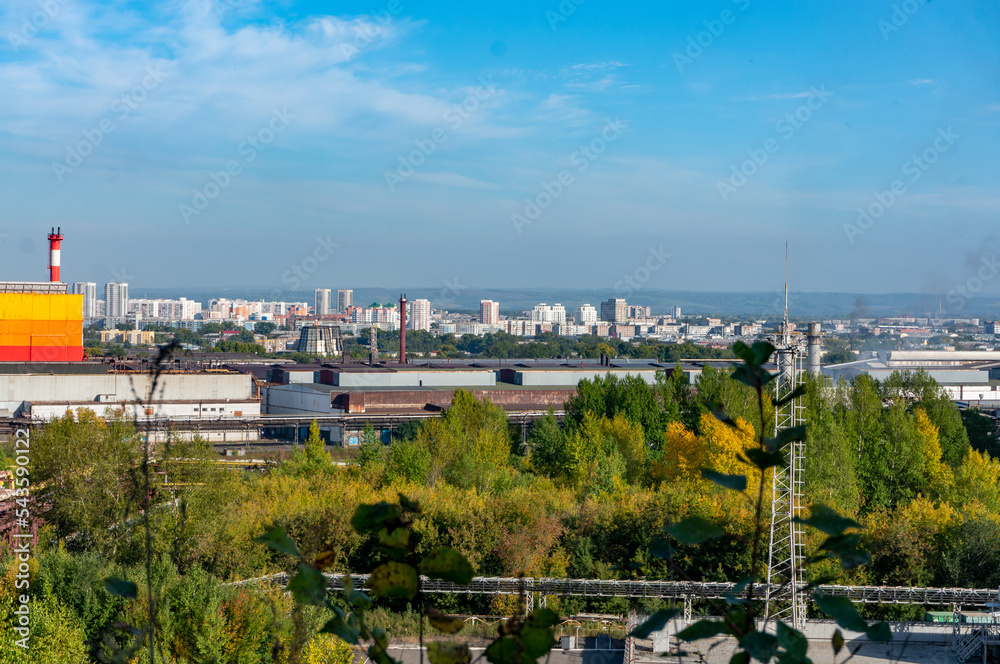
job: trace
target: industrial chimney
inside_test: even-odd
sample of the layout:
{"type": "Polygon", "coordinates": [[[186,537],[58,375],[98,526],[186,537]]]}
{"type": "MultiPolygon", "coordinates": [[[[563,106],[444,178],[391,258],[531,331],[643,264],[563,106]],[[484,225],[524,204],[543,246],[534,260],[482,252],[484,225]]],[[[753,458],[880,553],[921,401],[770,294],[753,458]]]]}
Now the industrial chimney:
{"type": "Polygon", "coordinates": [[[808,329],[807,341],[808,355],[808,371],[811,376],[820,376],[821,368],[822,340],[821,323],[810,323],[808,329]]]}
{"type": "Polygon", "coordinates": [[[400,346],[399,361],[402,365],[406,363],[406,337],[407,315],[407,300],[405,294],[401,294],[399,301],[400,307],[400,346]]]}
{"type": "Polygon", "coordinates": [[[50,282],[60,283],[60,244],[63,239],[60,228],[53,228],[48,237],[50,245],[49,265],[50,275],[50,282]]]}

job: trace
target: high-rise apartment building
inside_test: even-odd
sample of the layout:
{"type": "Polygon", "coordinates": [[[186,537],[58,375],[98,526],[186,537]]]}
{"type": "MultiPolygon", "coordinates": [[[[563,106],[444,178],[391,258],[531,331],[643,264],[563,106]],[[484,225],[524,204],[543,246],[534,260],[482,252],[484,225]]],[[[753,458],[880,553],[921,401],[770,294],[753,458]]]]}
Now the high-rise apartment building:
{"type": "Polygon", "coordinates": [[[603,322],[623,322],[627,320],[628,316],[628,306],[626,300],[622,298],[611,298],[601,303],[600,317],[603,322]]]}
{"type": "Polygon", "coordinates": [[[598,321],[598,313],[596,308],[589,304],[583,304],[577,309],[575,321],[577,325],[595,325],[598,321]]]}
{"type": "Polygon", "coordinates": [[[111,318],[125,318],[128,313],[128,284],[123,282],[117,282],[115,283],[107,283],[105,291],[105,316],[111,318]]]}
{"type": "Polygon", "coordinates": [[[344,313],[349,307],[353,306],[353,290],[349,289],[337,289],[337,311],[340,313],[344,313]]]}
{"type": "Polygon", "coordinates": [[[83,294],[83,316],[84,320],[93,319],[98,316],[97,310],[96,283],[92,282],[77,282],[73,284],[73,294],[83,294]]]}
{"type": "Polygon", "coordinates": [[[681,318],[681,306],[672,306],[671,309],[671,317],[675,319],[681,318]]]}
{"type": "Polygon", "coordinates": [[[431,309],[429,300],[425,299],[417,299],[409,302],[409,328],[413,330],[421,330],[430,331],[430,315],[431,309]]]}
{"type": "Polygon", "coordinates": [[[480,307],[480,323],[488,325],[495,325],[499,324],[500,310],[498,302],[490,300],[481,300],[480,307]]]}
{"type": "Polygon", "coordinates": [[[530,314],[530,320],[540,322],[554,323],[564,325],[566,321],[565,307],[558,303],[550,306],[544,303],[535,306],[530,314]]]}
{"type": "Polygon", "coordinates": [[[330,314],[331,300],[331,289],[326,289],[321,288],[315,289],[314,298],[314,312],[316,316],[324,316],[330,314]]]}

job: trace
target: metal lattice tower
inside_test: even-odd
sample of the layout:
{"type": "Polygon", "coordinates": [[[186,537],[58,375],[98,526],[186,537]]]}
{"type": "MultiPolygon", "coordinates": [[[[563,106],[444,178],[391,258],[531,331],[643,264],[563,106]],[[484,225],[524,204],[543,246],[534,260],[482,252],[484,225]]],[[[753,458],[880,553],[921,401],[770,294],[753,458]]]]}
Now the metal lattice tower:
{"type": "MultiPolygon", "coordinates": [[[[791,441],[785,450],[788,461],[787,466],[774,467],[772,483],[773,492],[767,573],[767,602],[765,614],[765,628],[772,628],[771,621],[782,621],[800,630],[805,624],[807,599],[801,591],[804,586],[803,526],[793,520],[800,515],[803,499],[804,441],[791,441]]],[[[774,342],[777,377],[774,381],[776,402],[793,391],[804,378],[802,363],[804,353],[797,339],[793,338],[788,320],[787,296],[788,290],[786,278],[785,291],[785,312],[782,328],[774,342]]],[[[804,423],[803,409],[797,398],[775,408],[775,436],[781,431],[804,423]]]]}

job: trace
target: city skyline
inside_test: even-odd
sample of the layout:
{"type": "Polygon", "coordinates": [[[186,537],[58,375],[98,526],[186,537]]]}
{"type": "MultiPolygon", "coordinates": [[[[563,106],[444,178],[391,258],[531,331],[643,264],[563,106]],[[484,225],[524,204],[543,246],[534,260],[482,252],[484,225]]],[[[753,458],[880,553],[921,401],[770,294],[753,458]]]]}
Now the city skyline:
{"type": "MultiPolygon", "coordinates": [[[[948,8],[912,0],[906,13],[890,4],[851,2],[821,8],[740,1],[680,7],[542,3],[479,6],[344,3],[332,17],[318,3],[176,2],[153,8],[58,2],[32,26],[38,3],[15,0],[0,9],[0,82],[12,93],[0,119],[0,166],[7,196],[0,248],[7,279],[42,280],[44,241],[36,235],[54,224],[65,228],[64,267],[67,281],[129,281],[134,287],[212,284],[306,291],[348,279],[391,288],[459,280],[472,286],[634,288],[723,291],[774,289],[783,282],[783,241],[793,245],[790,272],[800,291],[948,293],[991,265],[1000,243],[987,226],[1000,206],[992,187],[1000,125],[1000,93],[987,63],[998,60],[997,7],[984,1],[948,8]],[[480,257],[481,246],[499,261],[513,257],[531,269],[495,273],[480,257]],[[243,256],[264,246],[269,257],[260,269],[247,270],[243,256]],[[377,245],[383,269],[364,275],[377,245]],[[749,273],[741,263],[749,250],[761,258],[749,273]],[[419,255],[447,255],[448,261],[413,261],[419,255]],[[181,255],[200,269],[176,270],[181,255]]],[[[983,296],[1000,292],[994,269],[979,287],[983,296]]]]}

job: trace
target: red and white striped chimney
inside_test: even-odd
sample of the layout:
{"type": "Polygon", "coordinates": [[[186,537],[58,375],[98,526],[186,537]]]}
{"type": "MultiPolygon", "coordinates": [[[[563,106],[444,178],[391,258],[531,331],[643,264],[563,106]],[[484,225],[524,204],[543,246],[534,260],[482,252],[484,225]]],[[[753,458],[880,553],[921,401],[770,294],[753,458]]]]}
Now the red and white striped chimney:
{"type": "Polygon", "coordinates": [[[48,236],[50,244],[49,264],[50,276],[50,282],[60,282],[60,244],[63,239],[60,228],[56,229],[54,228],[48,236]]]}

